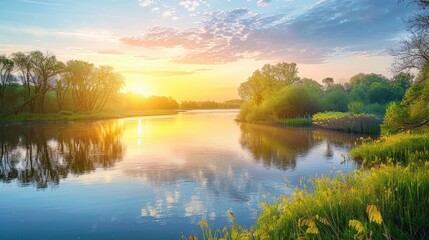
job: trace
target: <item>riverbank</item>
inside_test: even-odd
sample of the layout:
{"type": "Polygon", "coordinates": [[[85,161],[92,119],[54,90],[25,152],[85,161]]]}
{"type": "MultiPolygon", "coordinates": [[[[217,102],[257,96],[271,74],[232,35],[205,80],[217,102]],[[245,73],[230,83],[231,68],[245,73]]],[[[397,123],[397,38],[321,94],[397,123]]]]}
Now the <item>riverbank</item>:
{"type": "Polygon", "coordinates": [[[428,150],[429,138],[428,133],[402,133],[394,135],[387,135],[375,140],[368,138],[359,139],[364,143],[351,150],[351,156],[362,163],[362,168],[351,173],[345,174],[338,172],[314,178],[297,186],[291,196],[281,195],[273,202],[263,202],[256,223],[248,229],[239,227],[231,213],[233,224],[231,229],[225,228],[221,231],[215,231],[211,229],[207,221],[203,220],[200,225],[204,239],[216,239],[220,238],[231,239],[427,239],[429,235],[429,219],[426,215],[429,211],[429,154],[428,150]]]}
{"type": "Polygon", "coordinates": [[[225,239],[426,239],[428,235],[429,220],[427,216],[429,209],[429,164],[425,162],[416,162],[405,167],[398,165],[383,165],[367,170],[361,169],[349,174],[340,174],[334,177],[323,177],[315,178],[309,182],[314,191],[309,191],[306,185],[296,188],[292,196],[280,196],[278,201],[271,203],[262,203],[262,210],[255,225],[249,229],[239,228],[233,217],[233,228],[220,231],[211,231],[207,221],[200,222],[204,239],[215,239],[225,237],[225,239]]]}
{"type": "Polygon", "coordinates": [[[132,117],[146,116],[150,116],[169,115],[176,114],[181,111],[175,110],[146,110],[144,111],[125,111],[103,112],[84,112],[77,113],[65,111],[58,113],[36,114],[31,114],[27,113],[9,116],[0,118],[0,124],[9,123],[32,122],[48,121],[80,121],[93,120],[114,119],[132,117]]]}

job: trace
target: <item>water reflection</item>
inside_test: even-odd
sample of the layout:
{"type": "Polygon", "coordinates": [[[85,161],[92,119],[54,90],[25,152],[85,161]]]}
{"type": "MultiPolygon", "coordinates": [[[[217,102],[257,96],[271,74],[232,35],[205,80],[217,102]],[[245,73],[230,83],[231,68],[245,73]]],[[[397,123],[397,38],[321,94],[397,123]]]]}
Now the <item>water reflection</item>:
{"type": "Polygon", "coordinates": [[[79,175],[88,173],[100,167],[105,168],[111,167],[118,161],[122,159],[124,152],[124,148],[120,138],[123,130],[121,125],[117,122],[108,122],[78,123],[73,124],[27,125],[22,125],[4,126],[0,127],[0,148],[0,179],[4,182],[10,182],[16,179],[20,185],[34,185],[38,188],[45,188],[51,185],[55,185],[70,174],[79,175]]]}
{"type": "Polygon", "coordinates": [[[343,133],[334,131],[329,131],[321,129],[303,128],[292,128],[275,126],[244,123],[240,123],[241,136],[240,137],[240,143],[242,147],[250,151],[255,161],[268,168],[275,167],[283,171],[296,169],[297,156],[304,156],[309,151],[317,145],[326,142],[326,149],[324,153],[325,157],[332,158],[334,154],[333,146],[340,147],[346,147],[350,148],[355,142],[360,135],[343,133]]]}
{"type": "Polygon", "coordinates": [[[177,239],[183,234],[188,235],[200,232],[196,223],[202,219],[209,219],[215,228],[230,224],[227,210],[233,210],[238,222],[247,227],[254,223],[263,195],[275,196],[291,193],[283,187],[287,177],[291,187],[298,185],[301,178],[315,176],[336,168],[345,172],[355,169],[355,164],[342,164],[341,154],[346,154],[358,136],[314,129],[294,129],[234,122],[237,112],[215,112],[190,112],[169,116],[134,118],[87,123],[36,125],[16,125],[0,128],[0,177],[5,184],[0,185],[0,223],[6,230],[0,232],[0,239],[13,239],[16,232],[30,233],[34,226],[41,235],[33,239],[140,239],[144,238],[163,239],[177,239]],[[44,188],[51,185],[60,186],[51,191],[39,191],[33,188],[20,188],[7,182],[44,188]]]}

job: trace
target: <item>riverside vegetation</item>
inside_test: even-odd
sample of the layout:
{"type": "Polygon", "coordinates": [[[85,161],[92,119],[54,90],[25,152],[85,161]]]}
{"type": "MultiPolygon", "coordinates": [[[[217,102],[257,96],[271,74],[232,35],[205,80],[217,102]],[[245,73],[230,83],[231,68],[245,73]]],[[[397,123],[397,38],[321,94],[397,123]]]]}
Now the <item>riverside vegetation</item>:
{"type": "Polygon", "coordinates": [[[91,63],[79,60],[71,60],[64,63],[58,60],[54,54],[37,51],[29,52],[16,52],[8,56],[0,54],[0,122],[75,120],[101,119],[123,117],[168,114],[174,113],[179,109],[222,108],[239,108],[242,102],[241,100],[229,100],[224,102],[204,101],[184,101],[180,104],[171,97],[159,96],[151,96],[147,97],[134,93],[126,93],[120,92],[125,83],[123,77],[110,66],[96,66],[91,63]]]}
{"type": "MultiPolygon", "coordinates": [[[[309,120],[312,115],[313,124],[324,127],[353,132],[374,131],[378,119],[384,119],[380,127],[382,135],[379,139],[358,139],[363,143],[355,146],[350,153],[353,158],[362,163],[362,167],[352,173],[346,174],[334,172],[325,176],[313,179],[296,187],[292,196],[280,196],[273,202],[263,202],[256,223],[248,229],[239,226],[231,211],[232,227],[212,230],[206,220],[201,220],[202,238],[207,239],[429,239],[429,233],[429,89],[429,58],[427,54],[429,43],[428,0],[407,1],[419,11],[408,20],[409,38],[405,40],[393,51],[396,61],[392,66],[398,71],[414,69],[420,71],[416,78],[407,73],[399,73],[390,80],[378,74],[359,74],[351,78],[349,82],[342,85],[333,83],[331,78],[324,79],[325,87],[310,79],[297,77],[297,69],[295,64],[282,63],[275,65],[265,65],[261,70],[257,70],[239,89],[240,94],[246,101],[240,111],[239,120],[252,122],[296,124],[300,125],[304,120],[286,120],[305,117],[309,120]]],[[[198,239],[197,235],[189,239],[198,239]]]]}

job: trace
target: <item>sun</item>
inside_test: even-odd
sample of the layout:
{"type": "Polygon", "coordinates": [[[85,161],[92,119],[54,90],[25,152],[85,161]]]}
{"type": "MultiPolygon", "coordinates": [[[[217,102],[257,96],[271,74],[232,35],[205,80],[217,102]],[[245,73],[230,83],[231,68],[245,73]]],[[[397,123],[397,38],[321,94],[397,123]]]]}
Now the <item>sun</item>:
{"type": "Polygon", "coordinates": [[[152,85],[150,81],[147,81],[140,79],[126,78],[125,83],[125,85],[122,90],[124,92],[132,92],[137,93],[144,96],[150,96],[155,95],[153,84],[152,85]]]}

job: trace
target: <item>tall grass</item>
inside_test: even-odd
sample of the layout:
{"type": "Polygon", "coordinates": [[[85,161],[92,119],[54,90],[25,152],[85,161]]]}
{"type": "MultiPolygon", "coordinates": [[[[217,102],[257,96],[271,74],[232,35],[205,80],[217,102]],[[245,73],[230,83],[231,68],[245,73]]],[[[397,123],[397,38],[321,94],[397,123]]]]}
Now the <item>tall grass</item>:
{"type": "Polygon", "coordinates": [[[228,239],[427,239],[429,235],[429,163],[417,162],[405,167],[398,165],[384,165],[368,170],[360,170],[347,174],[340,174],[334,177],[325,176],[311,180],[314,191],[310,192],[305,185],[300,191],[297,187],[292,197],[281,196],[276,203],[263,203],[261,213],[255,225],[249,229],[237,228],[235,221],[232,229],[225,229],[217,235],[207,235],[208,225],[203,228],[203,239],[221,238],[228,239]]]}
{"type": "Polygon", "coordinates": [[[312,124],[312,123],[310,118],[293,118],[291,119],[282,119],[277,121],[278,124],[280,124],[288,126],[298,126],[296,127],[305,126],[311,126],[312,124]]]}
{"type": "Polygon", "coordinates": [[[347,132],[359,133],[380,134],[380,128],[381,120],[374,115],[368,114],[360,114],[337,112],[325,112],[313,115],[313,125],[319,127],[329,129],[342,131],[347,132]]]}
{"type": "Polygon", "coordinates": [[[429,133],[421,134],[416,134],[402,133],[400,134],[384,136],[374,141],[367,141],[351,150],[350,154],[355,159],[363,161],[364,164],[372,165],[381,163],[385,163],[389,161],[407,163],[419,160],[429,160],[429,133]]]}

